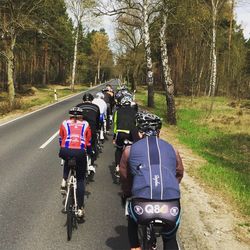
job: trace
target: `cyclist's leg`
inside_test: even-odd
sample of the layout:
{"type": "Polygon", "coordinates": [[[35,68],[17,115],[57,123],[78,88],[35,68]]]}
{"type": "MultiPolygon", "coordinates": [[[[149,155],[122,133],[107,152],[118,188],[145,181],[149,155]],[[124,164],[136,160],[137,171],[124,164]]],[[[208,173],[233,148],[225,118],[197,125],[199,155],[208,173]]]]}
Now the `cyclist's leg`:
{"type": "Polygon", "coordinates": [[[86,153],[82,151],[79,150],[77,157],[77,166],[76,170],[77,186],[77,191],[76,196],[77,194],[77,199],[78,207],[80,208],[84,207],[84,199],[85,185],[84,181],[86,173],[87,162],[86,153]]]}
{"type": "Polygon", "coordinates": [[[140,249],[140,245],[138,235],[138,226],[136,222],[130,217],[128,217],[128,234],[129,242],[131,249],[138,249],[138,250],[140,249]]]}
{"type": "Polygon", "coordinates": [[[59,157],[63,159],[64,159],[63,174],[63,179],[61,185],[61,192],[64,193],[66,189],[66,183],[69,173],[70,169],[68,167],[68,162],[67,158],[71,155],[71,151],[70,150],[65,148],[61,148],[59,153],[59,157]]]}
{"type": "Polygon", "coordinates": [[[91,165],[93,165],[95,160],[97,159],[97,134],[95,130],[92,132],[92,140],[91,138],[92,148],[91,163],[91,165]]]}
{"type": "Polygon", "coordinates": [[[179,250],[178,243],[177,244],[176,234],[174,234],[171,238],[167,238],[163,236],[162,238],[163,240],[164,250],[169,250],[167,249],[175,250],[179,250]]]}
{"type": "Polygon", "coordinates": [[[123,145],[124,140],[123,137],[123,133],[119,132],[118,133],[116,139],[116,144],[115,159],[115,163],[117,167],[120,163],[120,160],[122,155],[123,145]]]}
{"type": "Polygon", "coordinates": [[[111,116],[110,109],[110,105],[111,104],[107,103],[107,119],[106,130],[109,131],[110,127],[110,114],[111,116]]]}

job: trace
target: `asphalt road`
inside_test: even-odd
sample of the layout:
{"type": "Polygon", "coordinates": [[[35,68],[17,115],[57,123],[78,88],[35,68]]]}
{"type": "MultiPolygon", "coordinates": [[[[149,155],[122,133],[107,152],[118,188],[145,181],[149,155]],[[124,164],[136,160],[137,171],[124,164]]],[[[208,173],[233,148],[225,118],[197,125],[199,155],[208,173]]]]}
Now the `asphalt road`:
{"type": "MultiPolygon", "coordinates": [[[[111,142],[112,138],[105,142],[103,152],[97,160],[98,167],[94,182],[87,185],[86,208],[86,219],[84,223],[79,225],[77,230],[73,232],[72,240],[67,242],[65,225],[66,215],[62,213],[62,198],[59,190],[62,176],[62,170],[58,156],[59,146],[57,136],[43,148],[40,148],[48,139],[56,133],[61,122],[68,117],[67,112],[74,105],[81,102],[81,94],[4,125],[0,125],[0,226],[0,249],[6,250],[11,249],[23,250],[56,249],[82,249],[91,250],[114,249],[121,250],[129,249],[126,228],[126,221],[119,197],[120,187],[113,183],[110,171],[110,166],[114,158],[114,148],[111,142]]],[[[90,91],[95,94],[99,87],[90,91]]]]}

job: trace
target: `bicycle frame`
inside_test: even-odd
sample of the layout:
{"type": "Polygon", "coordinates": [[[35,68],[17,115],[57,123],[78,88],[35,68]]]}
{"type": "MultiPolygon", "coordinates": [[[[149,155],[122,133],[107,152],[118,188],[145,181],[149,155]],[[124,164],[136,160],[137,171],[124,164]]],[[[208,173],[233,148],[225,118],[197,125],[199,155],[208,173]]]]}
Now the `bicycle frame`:
{"type": "Polygon", "coordinates": [[[75,171],[71,169],[69,173],[70,178],[69,176],[67,183],[67,190],[65,204],[64,209],[66,213],[67,209],[67,206],[68,200],[70,193],[71,188],[73,187],[74,203],[74,205],[73,210],[76,215],[78,208],[76,196],[77,182],[75,175],[75,171]]]}

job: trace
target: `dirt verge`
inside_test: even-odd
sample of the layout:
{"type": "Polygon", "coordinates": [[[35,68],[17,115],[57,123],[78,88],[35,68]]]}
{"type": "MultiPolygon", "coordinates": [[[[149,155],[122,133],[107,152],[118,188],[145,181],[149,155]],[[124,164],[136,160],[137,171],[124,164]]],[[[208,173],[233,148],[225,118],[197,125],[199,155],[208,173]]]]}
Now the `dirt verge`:
{"type": "Polygon", "coordinates": [[[172,129],[162,129],[161,137],[172,143],[179,152],[183,160],[185,170],[185,174],[181,184],[181,189],[182,197],[181,201],[182,207],[182,216],[180,229],[179,231],[181,243],[185,250],[203,249],[216,250],[250,250],[250,232],[247,231],[247,228],[241,227],[246,222],[240,215],[232,211],[236,210],[231,205],[226,203],[223,198],[216,194],[209,191],[205,185],[201,183],[189,174],[191,168],[195,169],[204,165],[205,160],[195,154],[188,148],[184,145],[180,144],[175,137],[176,131],[172,129]]]}

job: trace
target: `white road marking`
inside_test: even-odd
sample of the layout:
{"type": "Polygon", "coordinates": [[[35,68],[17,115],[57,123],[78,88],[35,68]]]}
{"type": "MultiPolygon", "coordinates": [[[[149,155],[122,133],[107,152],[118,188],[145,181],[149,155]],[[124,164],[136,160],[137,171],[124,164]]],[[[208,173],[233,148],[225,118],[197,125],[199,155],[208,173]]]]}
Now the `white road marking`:
{"type": "Polygon", "coordinates": [[[40,149],[44,149],[53,139],[59,135],[59,129],[55,134],[50,137],[44,144],[40,146],[40,149]]]}

